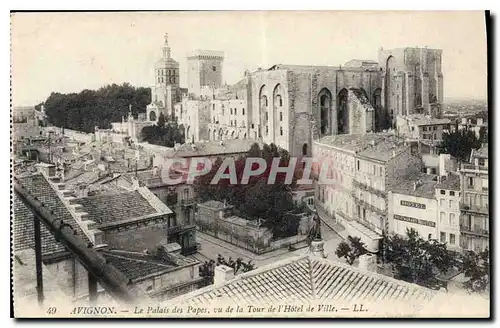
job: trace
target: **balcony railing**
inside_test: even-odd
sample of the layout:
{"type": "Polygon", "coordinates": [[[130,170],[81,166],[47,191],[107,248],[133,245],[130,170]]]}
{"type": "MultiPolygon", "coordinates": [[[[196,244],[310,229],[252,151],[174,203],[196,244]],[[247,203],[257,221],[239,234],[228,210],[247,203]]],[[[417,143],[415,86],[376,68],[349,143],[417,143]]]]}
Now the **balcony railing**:
{"type": "Polygon", "coordinates": [[[474,205],[472,204],[460,203],[460,209],[464,211],[473,212],[481,214],[485,214],[488,215],[489,213],[489,207],[488,205],[484,206],[474,205]]]}
{"type": "Polygon", "coordinates": [[[374,188],[364,183],[355,180],[352,181],[353,186],[359,188],[368,192],[376,195],[380,197],[385,198],[386,196],[386,192],[381,191],[374,188]]]}
{"type": "Polygon", "coordinates": [[[462,164],[461,169],[465,171],[469,171],[480,172],[488,173],[488,167],[480,165],[470,164],[462,164]]]}
{"type": "Polygon", "coordinates": [[[352,197],[353,197],[356,204],[361,206],[367,209],[372,212],[376,213],[382,216],[384,216],[388,213],[387,212],[386,210],[382,210],[368,203],[363,200],[359,199],[355,192],[352,192],[352,197]]]}
{"type": "Polygon", "coordinates": [[[487,230],[476,226],[472,227],[467,225],[460,225],[460,231],[464,233],[474,234],[476,235],[485,236],[489,236],[489,231],[487,230]]]}

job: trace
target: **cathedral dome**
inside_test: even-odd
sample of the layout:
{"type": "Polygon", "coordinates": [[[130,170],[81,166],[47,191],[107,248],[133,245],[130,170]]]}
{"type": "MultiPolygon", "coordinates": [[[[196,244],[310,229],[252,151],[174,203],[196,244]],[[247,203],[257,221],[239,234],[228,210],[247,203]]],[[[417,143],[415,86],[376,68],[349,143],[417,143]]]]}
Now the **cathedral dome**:
{"type": "Polygon", "coordinates": [[[163,58],[159,58],[155,63],[155,68],[157,69],[166,68],[168,69],[179,68],[179,63],[173,59],[171,58],[166,58],[168,59],[163,58]]]}

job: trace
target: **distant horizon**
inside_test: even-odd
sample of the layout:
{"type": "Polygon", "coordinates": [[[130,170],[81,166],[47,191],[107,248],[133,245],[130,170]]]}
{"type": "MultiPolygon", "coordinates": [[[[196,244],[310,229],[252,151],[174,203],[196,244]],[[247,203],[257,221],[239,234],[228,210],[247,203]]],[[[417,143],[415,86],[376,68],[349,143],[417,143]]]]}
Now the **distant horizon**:
{"type": "MultiPolygon", "coordinates": [[[[114,82],[105,84],[96,88],[92,89],[85,88],[77,91],[69,92],[65,92],[53,91],[47,95],[47,98],[40,102],[33,104],[24,104],[16,105],[11,102],[11,108],[29,107],[33,107],[38,105],[41,103],[45,102],[52,92],[56,93],[67,94],[75,93],[76,94],[80,93],[85,90],[98,90],[99,88],[114,84],[118,85],[122,85],[127,83],[136,88],[150,88],[150,86],[145,86],[135,85],[130,82],[122,82],[120,83],[114,82]]],[[[488,102],[487,96],[486,98],[457,97],[444,97],[443,104],[454,101],[477,101],[488,102]]],[[[181,87],[182,88],[188,88],[186,87],[181,87]]]]}
{"type": "Polygon", "coordinates": [[[487,49],[484,11],[467,12],[463,11],[431,12],[407,11],[307,11],[185,12],[132,12],[14,13],[11,17],[11,67],[12,103],[18,106],[37,104],[46,100],[51,92],[76,93],[86,89],[93,90],[112,83],[121,84],[126,81],[132,85],[148,87],[154,86],[154,64],[161,56],[164,33],[168,33],[172,56],[180,65],[180,86],[187,86],[187,54],[196,49],[220,50],[225,53],[223,68],[223,82],[233,84],[243,78],[245,70],[265,69],[277,64],[316,66],[339,66],[353,59],[378,61],[379,48],[390,49],[412,47],[439,49],[443,51],[442,66],[444,81],[444,98],[462,98],[487,99],[487,49]]]}

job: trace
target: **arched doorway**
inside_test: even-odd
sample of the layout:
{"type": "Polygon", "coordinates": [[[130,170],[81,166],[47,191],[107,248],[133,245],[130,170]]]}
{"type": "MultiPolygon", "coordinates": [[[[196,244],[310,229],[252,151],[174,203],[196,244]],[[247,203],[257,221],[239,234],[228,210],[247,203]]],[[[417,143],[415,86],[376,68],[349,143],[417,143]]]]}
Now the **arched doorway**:
{"type": "Polygon", "coordinates": [[[285,128],[283,123],[284,119],[284,90],[281,84],[277,84],[273,91],[273,124],[274,126],[271,133],[274,133],[273,139],[280,136],[285,134],[284,129],[285,128]]]}
{"type": "Polygon", "coordinates": [[[157,119],[156,113],[155,111],[151,111],[149,116],[149,120],[152,121],[156,121],[157,119]]]}
{"type": "MultiPolygon", "coordinates": [[[[389,56],[386,62],[385,73],[385,90],[384,94],[385,102],[385,111],[388,112],[396,113],[395,100],[395,92],[393,92],[394,87],[395,89],[394,80],[396,65],[395,59],[393,56],[389,56]]],[[[393,118],[391,114],[390,119],[392,123],[393,118]]]]}
{"type": "Polygon", "coordinates": [[[211,139],[212,135],[212,133],[210,132],[212,132],[210,128],[208,131],[209,141],[213,140],[211,139]]]}
{"type": "Polygon", "coordinates": [[[308,154],[308,144],[306,143],[304,143],[302,147],[302,154],[303,156],[307,156],[308,154]]]}
{"type": "Polygon", "coordinates": [[[217,140],[217,136],[215,128],[213,131],[213,140],[217,140]]]}
{"type": "Polygon", "coordinates": [[[259,92],[259,100],[260,120],[260,125],[264,127],[268,125],[268,104],[267,89],[266,85],[262,85],[259,92]]]}
{"type": "Polygon", "coordinates": [[[319,114],[319,127],[320,137],[332,134],[332,128],[331,130],[332,122],[332,116],[331,118],[332,108],[331,104],[332,102],[332,97],[331,93],[327,88],[323,88],[318,94],[319,114]]]}
{"type": "Polygon", "coordinates": [[[372,105],[375,111],[375,125],[376,131],[381,131],[379,130],[385,129],[385,122],[384,124],[385,119],[382,106],[381,97],[381,89],[377,88],[373,93],[372,101],[372,105]]]}
{"type": "Polygon", "coordinates": [[[348,99],[348,91],[344,88],[339,92],[337,97],[338,101],[338,107],[337,105],[338,110],[337,115],[337,134],[345,134],[349,133],[349,122],[348,99]]]}
{"type": "Polygon", "coordinates": [[[188,126],[186,130],[186,140],[190,139],[191,135],[190,134],[190,126],[188,126]]]}
{"type": "Polygon", "coordinates": [[[185,137],[186,136],[185,131],[186,133],[184,125],[182,123],[179,127],[179,129],[181,136],[185,137]]]}

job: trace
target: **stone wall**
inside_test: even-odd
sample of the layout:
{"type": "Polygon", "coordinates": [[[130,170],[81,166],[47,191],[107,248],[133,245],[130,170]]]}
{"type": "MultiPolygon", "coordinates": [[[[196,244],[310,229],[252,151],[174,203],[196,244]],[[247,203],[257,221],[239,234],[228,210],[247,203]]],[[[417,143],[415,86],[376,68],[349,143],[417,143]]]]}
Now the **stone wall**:
{"type": "Polygon", "coordinates": [[[137,286],[151,295],[154,300],[160,302],[173,298],[179,295],[187,293],[197,289],[199,275],[198,264],[186,267],[180,268],[174,271],[167,272],[160,275],[150,277],[137,283],[137,286]]]}

